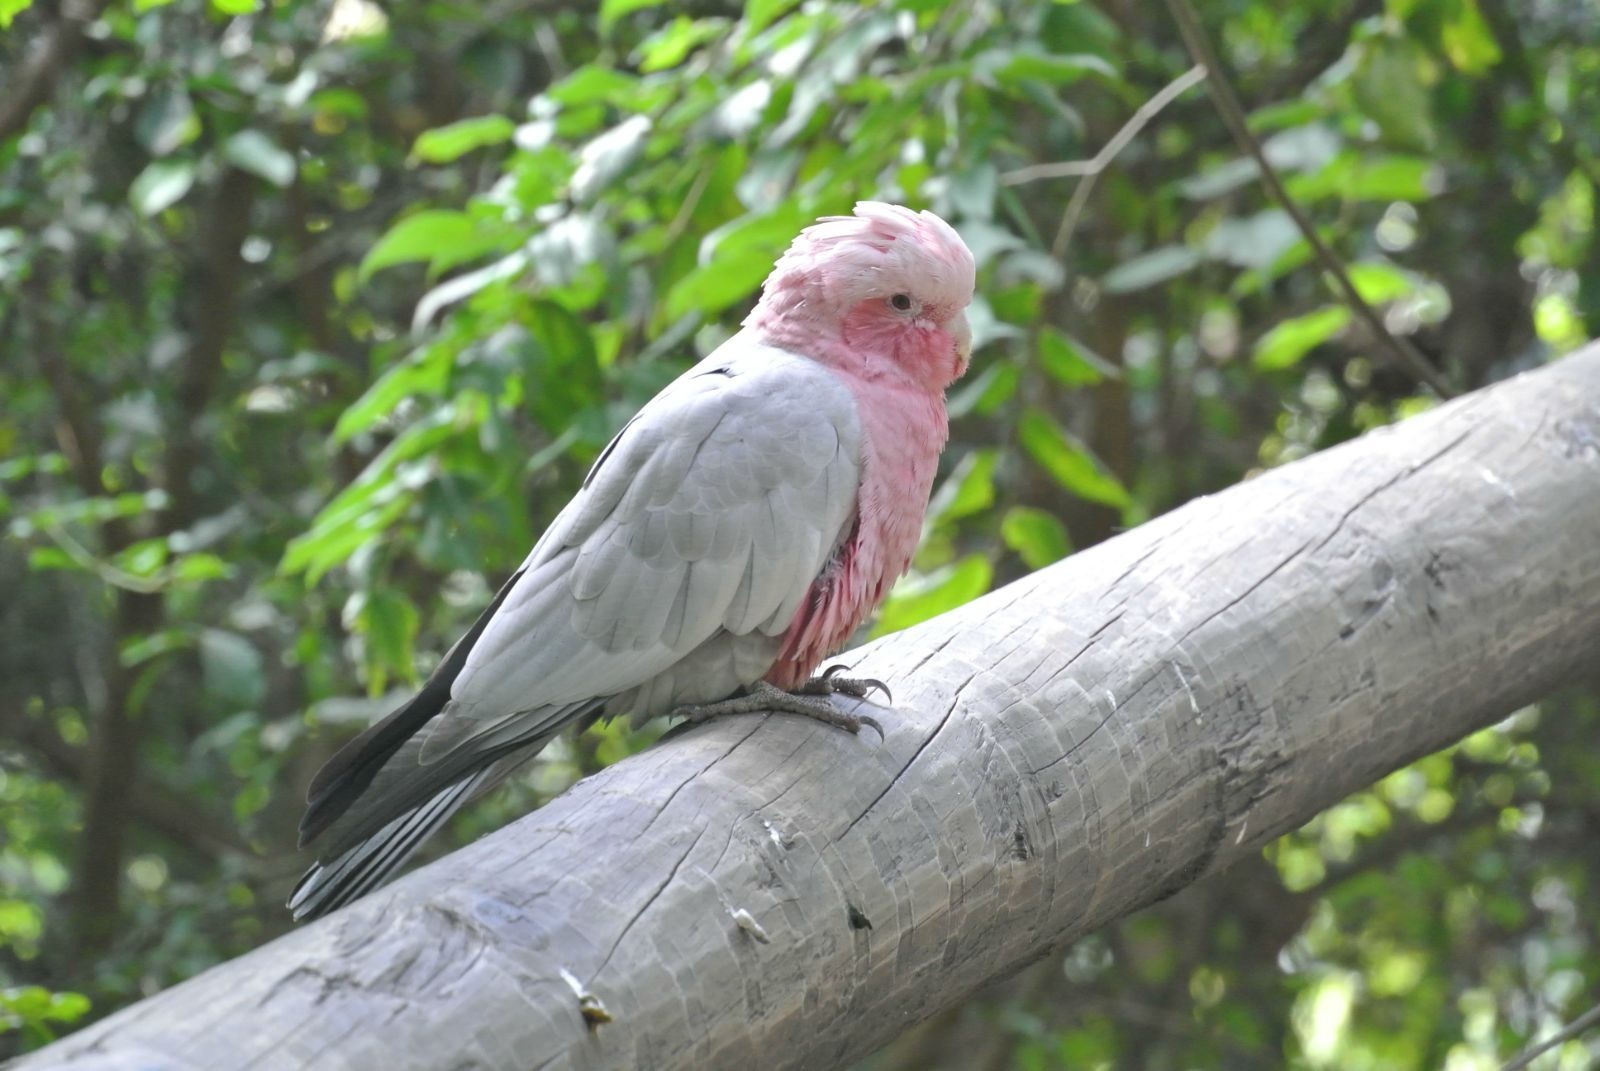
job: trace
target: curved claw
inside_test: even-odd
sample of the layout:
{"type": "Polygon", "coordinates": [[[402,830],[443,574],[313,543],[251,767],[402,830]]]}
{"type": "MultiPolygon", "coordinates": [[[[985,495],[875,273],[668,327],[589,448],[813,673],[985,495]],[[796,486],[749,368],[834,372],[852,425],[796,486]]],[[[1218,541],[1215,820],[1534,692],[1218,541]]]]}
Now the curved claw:
{"type": "Polygon", "coordinates": [[[839,673],[848,671],[852,668],[844,663],[839,663],[826,668],[821,675],[821,680],[830,681],[839,673]]]}
{"type": "Polygon", "coordinates": [[[886,684],[880,680],[872,678],[861,678],[860,683],[866,686],[866,691],[869,692],[875,690],[883,694],[888,704],[892,706],[894,701],[890,690],[886,684]]]}
{"type": "Polygon", "coordinates": [[[879,722],[875,719],[869,716],[863,715],[857,715],[857,718],[861,725],[870,726],[880,736],[880,745],[886,739],[884,730],[879,722]]]}

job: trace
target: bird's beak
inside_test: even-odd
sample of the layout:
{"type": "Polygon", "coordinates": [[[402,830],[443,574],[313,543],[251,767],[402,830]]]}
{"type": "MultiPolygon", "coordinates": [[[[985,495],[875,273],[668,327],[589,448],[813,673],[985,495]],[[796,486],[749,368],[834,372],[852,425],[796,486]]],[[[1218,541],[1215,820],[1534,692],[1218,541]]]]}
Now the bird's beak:
{"type": "Polygon", "coordinates": [[[972,343],[972,332],[964,311],[957,314],[949,327],[955,343],[955,365],[952,380],[960,378],[966,371],[970,362],[972,343]]]}

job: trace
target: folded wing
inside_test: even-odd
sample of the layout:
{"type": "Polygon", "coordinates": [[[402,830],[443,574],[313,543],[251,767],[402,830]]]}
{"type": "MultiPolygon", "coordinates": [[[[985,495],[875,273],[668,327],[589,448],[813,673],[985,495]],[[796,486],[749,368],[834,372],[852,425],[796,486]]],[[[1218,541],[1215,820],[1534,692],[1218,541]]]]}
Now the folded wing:
{"type": "MultiPolygon", "coordinates": [[[[736,338],[658,395],[622,430],[485,615],[413,700],[339,753],[314,783],[302,839],[329,831],[328,871],[387,831],[431,832],[465,797],[488,788],[480,774],[492,765],[500,776],[574,720],[599,715],[612,697],[648,698],[645,716],[667,712],[684,689],[649,687],[685,657],[724,636],[781,635],[853,523],[860,472],[860,428],[852,396],[833,373],[811,361],[736,338]]],[[[407,846],[365,846],[363,890],[397,867],[421,836],[407,846]],[[377,877],[370,874],[374,857],[386,861],[377,877]]],[[[756,678],[739,679],[697,683],[698,691],[730,692],[756,678]]]]}

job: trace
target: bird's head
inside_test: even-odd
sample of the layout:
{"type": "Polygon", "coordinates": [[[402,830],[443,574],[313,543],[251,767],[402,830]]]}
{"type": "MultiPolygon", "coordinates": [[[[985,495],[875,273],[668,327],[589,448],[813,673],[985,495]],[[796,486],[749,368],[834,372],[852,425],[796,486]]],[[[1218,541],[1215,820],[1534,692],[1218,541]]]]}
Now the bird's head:
{"type": "Polygon", "coordinates": [[[899,376],[940,391],[965,372],[970,357],[971,335],[965,312],[974,291],[975,266],[972,254],[954,229],[935,214],[879,202],[858,202],[852,216],[825,217],[803,230],[776,264],[764,285],[762,298],[746,322],[775,343],[825,360],[849,363],[859,374],[899,376]],[[825,345],[801,349],[808,339],[820,339],[825,345]]]}

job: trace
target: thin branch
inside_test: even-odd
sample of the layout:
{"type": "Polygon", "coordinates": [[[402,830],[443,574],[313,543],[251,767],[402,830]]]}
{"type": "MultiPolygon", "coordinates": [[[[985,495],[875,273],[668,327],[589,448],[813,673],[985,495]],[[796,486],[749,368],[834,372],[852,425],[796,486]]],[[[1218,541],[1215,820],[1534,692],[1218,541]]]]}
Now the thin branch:
{"type": "Polygon", "coordinates": [[[1078,176],[1082,178],[1070,198],[1051,245],[1051,255],[1058,260],[1065,254],[1098,177],[1115,159],[1131,140],[1160,112],[1185,91],[1206,78],[1206,67],[1197,64],[1175,79],[1142,105],[1092,159],[1032,165],[1001,174],[1000,181],[1006,185],[1015,185],[1049,178],[1078,176]]]}
{"type": "Polygon", "coordinates": [[[1518,1071],[1529,1066],[1533,1060],[1553,1048],[1576,1037],[1591,1027],[1600,1024],[1600,1005],[1596,1005],[1552,1036],[1527,1049],[1502,1067],[1500,1071],[1518,1071]]]}
{"type": "Polygon", "coordinates": [[[1188,0],[1166,0],[1191,56],[1212,73],[1206,84],[1219,113],[1239,147],[1254,159],[1269,194],[1293,220],[1345,302],[1367,325],[1393,363],[1447,399],[1459,394],[1440,371],[1434,367],[1407,341],[1390,333],[1377,312],[1362,298],[1336,254],[1324,243],[1316,229],[1289,195],[1253,134],[1249,131],[1244,112],[1188,0]]]}
{"type": "Polygon", "coordinates": [[[1043,179],[1063,177],[1096,176],[1103,171],[1138,133],[1161,111],[1185,91],[1205,78],[1207,71],[1205,65],[1196,65],[1180,75],[1138,108],[1136,112],[1091,159],[1029,165],[1003,173],[999,178],[1003,185],[1018,185],[1043,179]]]}

